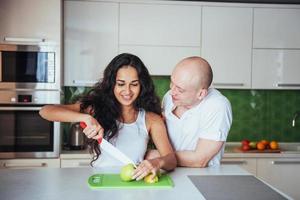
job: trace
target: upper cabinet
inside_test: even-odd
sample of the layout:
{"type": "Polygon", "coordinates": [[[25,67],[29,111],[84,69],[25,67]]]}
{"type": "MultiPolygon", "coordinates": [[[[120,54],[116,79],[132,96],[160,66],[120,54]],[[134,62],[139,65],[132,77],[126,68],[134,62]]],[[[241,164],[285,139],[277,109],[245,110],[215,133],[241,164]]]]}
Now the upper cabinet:
{"type": "Polygon", "coordinates": [[[286,49],[253,49],[253,65],[252,69],[253,77],[252,89],[300,89],[300,50],[286,49]]]}
{"type": "Polygon", "coordinates": [[[122,53],[124,52],[133,53],[140,57],[148,68],[151,75],[170,75],[175,64],[185,57],[195,55],[200,55],[201,23],[201,6],[170,5],[162,4],[146,4],[120,3],[120,31],[119,52],[122,53]]]}
{"type": "Polygon", "coordinates": [[[64,82],[64,86],[91,86],[102,77],[103,70],[118,53],[118,17],[119,5],[118,3],[83,1],[65,1],[64,8],[64,67],[65,71],[64,82]]]}
{"type": "Polygon", "coordinates": [[[214,75],[213,82],[213,86],[219,88],[251,88],[251,63],[252,41],[252,20],[253,12],[252,8],[224,7],[203,7],[202,44],[202,55],[210,64],[213,70],[214,75]]]}
{"type": "MultiPolygon", "coordinates": [[[[66,86],[90,86],[100,79],[105,68],[112,58],[121,53],[131,53],[140,57],[147,67],[151,75],[163,75],[170,76],[175,65],[185,57],[196,56],[202,56],[211,64],[214,75],[212,87],[234,89],[300,89],[299,67],[300,63],[300,5],[246,4],[212,3],[206,2],[168,1],[106,1],[64,0],[64,67],[65,71],[64,82],[66,86]]],[[[1,0],[0,15],[9,17],[8,1],[16,4],[17,0],[1,0]]],[[[26,7],[25,1],[37,1],[41,4],[48,4],[44,1],[32,0],[19,0],[22,7],[26,7]]],[[[9,31],[8,23],[3,27],[3,18],[0,18],[1,32],[4,36],[2,27],[9,31]]],[[[22,11],[12,18],[17,20],[24,11],[22,11]]],[[[19,27],[24,25],[20,22],[15,22],[19,27]]],[[[28,18],[33,18],[34,13],[30,14],[28,18]]],[[[44,22],[39,24],[49,27],[44,22]]],[[[14,5],[14,9],[19,7],[14,5]]],[[[37,21],[42,19],[33,19],[37,21]]]]}
{"type": "Polygon", "coordinates": [[[147,45],[170,46],[200,46],[201,24],[201,6],[170,5],[150,4],[138,4],[120,3],[120,45],[147,45]]]}
{"type": "Polygon", "coordinates": [[[264,8],[254,8],[254,22],[253,43],[252,88],[255,89],[300,89],[300,19],[300,9],[264,8]]]}
{"type": "Polygon", "coordinates": [[[61,18],[62,14],[61,7],[61,0],[42,0],[0,0],[0,42],[6,42],[4,41],[13,42],[31,42],[48,41],[55,42],[60,45],[61,31],[61,18]]]}
{"type": "Polygon", "coordinates": [[[254,8],[254,21],[253,44],[253,48],[300,48],[300,9],[290,9],[268,8],[254,8]]]}
{"type": "Polygon", "coordinates": [[[200,47],[181,47],[159,46],[137,46],[125,45],[121,45],[119,49],[120,53],[124,53],[127,52],[139,56],[146,66],[149,71],[150,75],[163,75],[170,76],[175,65],[182,59],[190,56],[195,55],[200,56],[200,47]]]}

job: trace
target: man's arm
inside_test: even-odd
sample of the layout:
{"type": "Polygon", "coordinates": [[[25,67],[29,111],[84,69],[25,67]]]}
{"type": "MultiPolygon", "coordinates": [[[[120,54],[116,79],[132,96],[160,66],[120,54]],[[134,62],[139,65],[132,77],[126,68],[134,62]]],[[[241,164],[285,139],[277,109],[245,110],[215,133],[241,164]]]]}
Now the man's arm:
{"type": "Polygon", "coordinates": [[[177,164],[178,166],[191,167],[207,167],[208,162],[220,151],[224,142],[225,141],[217,141],[205,139],[199,139],[195,150],[191,151],[178,151],[176,152],[177,164]]]}

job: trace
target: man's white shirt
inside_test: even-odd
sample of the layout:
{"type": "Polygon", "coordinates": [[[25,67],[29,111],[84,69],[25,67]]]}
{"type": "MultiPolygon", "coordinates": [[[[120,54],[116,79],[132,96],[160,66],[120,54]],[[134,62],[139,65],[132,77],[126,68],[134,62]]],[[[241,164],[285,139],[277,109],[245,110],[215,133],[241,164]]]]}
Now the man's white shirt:
{"type": "MultiPolygon", "coordinates": [[[[173,146],[176,151],[195,150],[197,145],[198,139],[207,139],[217,141],[226,141],[227,137],[232,121],[232,114],[230,102],[218,90],[211,88],[208,90],[208,94],[199,104],[183,113],[183,115],[179,118],[171,112],[175,109],[169,90],[165,95],[163,99],[163,110],[166,121],[169,137],[173,146]]],[[[221,149],[210,161],[208,166],[219,165],[223,154],[224,153],[225,143],[221,149]]]]}

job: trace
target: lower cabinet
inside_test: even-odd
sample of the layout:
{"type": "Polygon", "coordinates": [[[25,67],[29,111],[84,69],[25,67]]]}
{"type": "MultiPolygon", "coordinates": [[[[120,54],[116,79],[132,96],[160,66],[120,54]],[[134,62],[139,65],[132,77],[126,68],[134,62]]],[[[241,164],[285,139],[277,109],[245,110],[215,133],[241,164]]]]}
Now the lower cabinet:
{"type": "Polygon", "coordinates": [[[59,158],[57,159],[6,159],[0,160],[0,169],[5,169],[3,168],[12,169],[37,168],[44,168],[48,167],[53,168],[59,168],[60,166],[60,160],[59,158]]]}
{"type": "Polygon", "coordinates": [[[67,168],[82,167],[84,168],[91,167],[90,165],[91,159],[61,159],[61,168],[67,168]]]}
{"type": "Polygon", "coordinates": [[[299,174],[300,166],[300,157],[293,157],[289,158],[285,157],[276,157],[272,158],[258,157],[225,157],[221,161],[222,165],[237,165],[269,184],[275,188],[281,191],[294,199],[300,199],[300,190],[298,189],[300,184],[300,172],[299,174]]]}
{"type": "Polygon", "coordinates": [[[89,154],[87,150],[81,150],[77,151],[64,151],[60,154],[61,164],[61,168],[78,168],[78,167],[82,168],[86,168],[91,167],[90,164],[90,163],[92,159],[91,155],[89,154]]]}
{"type": "Polygon", "coordinates": [[[276,188],[280,190],[294,199],[300,199],[300,192],[299,188],[300,182],[300,172],[299,174],[300,166],[300,158],[264,158],[262,159],[257,159],[257,177],[268,183],[276,188]]]}
{"type": "Polygon", "coordinates": [[[221,162],[222,165],[237,165],[244,169],[255,176],[256,176],[256,158],[223,158],[221,162]]]}

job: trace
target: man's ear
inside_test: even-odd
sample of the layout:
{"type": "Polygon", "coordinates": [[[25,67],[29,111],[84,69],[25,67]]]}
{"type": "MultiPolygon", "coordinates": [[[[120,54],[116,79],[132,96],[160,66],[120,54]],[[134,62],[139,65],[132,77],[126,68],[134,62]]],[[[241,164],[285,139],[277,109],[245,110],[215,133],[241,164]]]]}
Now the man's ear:
{"type": "Polygon", "coordinates": [[[203,88],[199,90],[201,91],[198,92],[198,99],[201,100],[206,96],[207,96],[208,92],[208,89],[203,88]]]}

